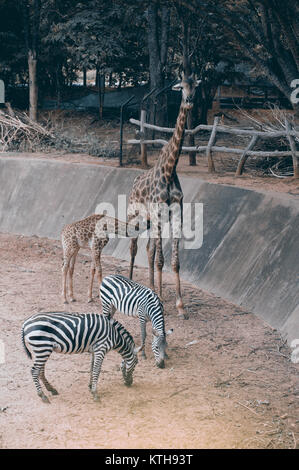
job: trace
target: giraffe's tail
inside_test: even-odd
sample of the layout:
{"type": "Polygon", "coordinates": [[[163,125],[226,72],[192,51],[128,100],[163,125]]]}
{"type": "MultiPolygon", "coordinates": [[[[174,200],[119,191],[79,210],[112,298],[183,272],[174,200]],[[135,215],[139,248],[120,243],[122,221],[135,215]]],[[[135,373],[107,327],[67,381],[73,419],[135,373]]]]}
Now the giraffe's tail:
{"type": "Polygon", "coordinates": [[[96,223],[95,233],[98,238],[106,238],[113,234],[116,235],[120,235],[123,237],[129,237],[136,236],[135,232],[138,225],[131,224],[131,223],[119,220],[119,219],[107,216],[105,216],[96,223]]]}

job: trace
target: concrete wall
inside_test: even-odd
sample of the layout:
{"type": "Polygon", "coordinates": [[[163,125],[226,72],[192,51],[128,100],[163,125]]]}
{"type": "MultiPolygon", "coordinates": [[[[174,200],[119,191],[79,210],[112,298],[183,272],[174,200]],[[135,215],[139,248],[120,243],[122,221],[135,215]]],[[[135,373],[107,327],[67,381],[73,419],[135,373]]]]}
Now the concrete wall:
{"type": "MultiPolygon", "coordinates": [[[[200,287],[241,305],[260,316],[272,326],[280,330],[290,341],[299,337],[298,282],[299,250],[298,238],[299,228],[299,201],[285,194],[266,194],[234,187],[207,183],[197,179],[180,178],[186,202],[200,202],[204,204],[204,234],[202,248],[194,250],[181,249],[181,271],[182,277],[200,287]]],[[[28,235],[35,235],[58,239],[64,224],[80,219],[94,212],[98,203],[106,201],[116,204],[118,194],[128,193],[138,171],[83,164],[64,163],[53,160],[21,159],[10,157],[0,157],[0,231],[28,235]]],[[[129,260],[129,240],[110,240],[104,253],[129,260]]],[[[140,240],[136,263],[146,266],[145,240],[140,240]]],[[[170,242],[165,243],[166,270],[170,265],[170,242]]]]}

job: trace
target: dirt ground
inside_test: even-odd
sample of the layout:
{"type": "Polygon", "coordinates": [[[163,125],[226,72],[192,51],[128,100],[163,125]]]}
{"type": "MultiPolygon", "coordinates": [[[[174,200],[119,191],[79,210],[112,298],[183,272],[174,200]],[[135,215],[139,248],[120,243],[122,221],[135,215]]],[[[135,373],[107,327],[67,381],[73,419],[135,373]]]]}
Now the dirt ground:
{"type": "MultiPolygon", "coordinates": [[[[5,361],[0,366],[0,448],[97,448],[112,449],[135,448],[175,448],[179,449],[220,448],[297,448],[299,443],[298,384],[298,366],[289,361],[290,351],[278,332],[251,313],[183,281],[184,301],[189,314],[189,320],[178,320],[175,309],[174,285],[171,273],[164,273],[164,297],[166,316],[166,328],[173,328],[175,332],[169,338],[169,359],[164,370],[155,367],[150,345],[150,325],[148,325],[147,360],[140,359],[135,371],[132,388],[124,387],[119,367],[122,358],[115,352],[110,352],[105,358],[98,386],[102,401],[97,403],[93,401],[88,389],[90,358],[88,354],[66,356],[53,353],[47,365],[47,377],[59,391],[59,395],[50,397],[51,404],[44,404],[37,395],[30,373],[31,363],[23,351],[20,336],[22,321],[37,311],[100,311],[98,298],[91,304],[87,304],[87,292],[90,264],[89,251],[80,251],[75,268],[75,285],[76,303],[64,305],[60,296],[61,284],[60,271],[62,255],[59,241],[0,233],[0,339],[5,348],[5,361]]],[[[126,262],[103,256],[103,274],[118,272],[128,275],[128,266],[126,262]]],[[[116,317],[133,334],[136,344],[141,344],[138,321],[116,313],[116,317]]],[[[147,284],[147,269],[136,267],[136,280],[147,284]]]]}

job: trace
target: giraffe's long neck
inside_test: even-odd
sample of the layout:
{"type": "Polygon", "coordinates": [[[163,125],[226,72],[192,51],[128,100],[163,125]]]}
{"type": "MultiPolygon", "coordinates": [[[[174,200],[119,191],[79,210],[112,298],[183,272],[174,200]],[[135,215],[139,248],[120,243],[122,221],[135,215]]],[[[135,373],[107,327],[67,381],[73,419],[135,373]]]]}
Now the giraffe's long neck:
{"type": "Polygon", "coordinates": [[[159,160],[159,166],[164,169],[163,173],[167,180],[170,180],[176,168],[181,151],[183,140],[188,110],[182,103],[178,115],[174,132],[171,138],[167,144],[163,147],[160,159],[159,160]]]}

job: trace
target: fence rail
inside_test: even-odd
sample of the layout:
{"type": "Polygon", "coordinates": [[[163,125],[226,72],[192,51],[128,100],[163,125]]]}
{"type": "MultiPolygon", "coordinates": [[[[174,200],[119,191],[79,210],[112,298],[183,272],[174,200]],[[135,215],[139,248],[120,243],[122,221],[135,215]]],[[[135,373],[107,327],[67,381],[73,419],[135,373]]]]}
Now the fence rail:
{"type": "MultiPolygon", "coordinates": [[[[201,124],[192,129],[186,129],[185,134],[195,135],[202,131],[211,131],[207,145],[187,146],[182,145],[182,151],[187,152],[195,152],[197,153],[206,152],[208,167],[208,172],[215,172],[215,166],[213,158],[213,152],[229,153],[234,154],[241,154],[235,174],[237,177],[242,174],[246,161],[250,156],[261,157],[284,157],[291,156],[293,164],[294,177],[299,179],[299,152],[296,148],[295,138],[299,139],[299,131],[291,127],[289,122],[285,119],[285,130],[271,131],[260,131],[253,129],[242,129],[219,125],[219,117],[215,117],[213,125],[207,125],[201,124]],[[251,136],[252,138],[246,148],[232,148],[214,145],[218,133],[232,134],[238,136],[251,136]],[[271,138],[284,137],[288,143],[290,150],[282,151],[266,151],[252,150],[260,139],[273,139],[271,138]]],[[[140,130],[140,139],[130,139],[126,142],[130,144],[139,144],[143,148],[147,145],[155,144],[166,145],[168,141],[164,139],[146,139],[144,129],[150,129],[165,133],[173,134],[174,129],[167,127],[160,127],[152,124],[146,123],[143,115],[142,121],[134,119],[129,119],[132,124],[139,126],[140,130]]]]}

